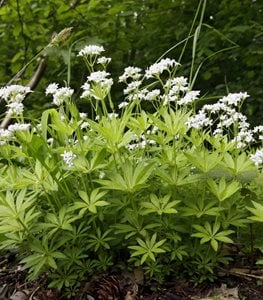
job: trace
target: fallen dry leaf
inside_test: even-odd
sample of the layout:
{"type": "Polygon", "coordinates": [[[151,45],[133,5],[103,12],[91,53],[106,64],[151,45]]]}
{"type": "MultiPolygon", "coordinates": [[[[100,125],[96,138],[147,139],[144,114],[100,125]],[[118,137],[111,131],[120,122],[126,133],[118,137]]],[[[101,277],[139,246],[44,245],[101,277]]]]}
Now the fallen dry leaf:
{"type": "Polygon", "coordinates": [[[194,297],[191,299],[196,300],[214,300],[215,298],[213,297],[217,297],[216,299],[219,300],[239,300],[238,292],[238,288],[237,287],[233,288],[227,288],[227,286],[226,284],[222,284],[220,288],[215,288],[208,293],[207,297],[202,298],[198,298],[194,297]]]}
{"type": "Polygon", "coordinates": [[[28,298],[28,296],[25,292],[21,291],[17,291],[14,295],[10,297],[10,300],[27,300],[28,298]]]}

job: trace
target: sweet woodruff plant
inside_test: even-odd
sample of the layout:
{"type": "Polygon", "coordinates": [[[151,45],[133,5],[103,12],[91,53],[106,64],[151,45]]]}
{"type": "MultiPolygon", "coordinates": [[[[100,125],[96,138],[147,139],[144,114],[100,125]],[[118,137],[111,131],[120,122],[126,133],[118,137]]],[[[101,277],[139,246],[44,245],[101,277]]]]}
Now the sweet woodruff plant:
{"type": "MultiPolygon", "coordinates": [[[[138,67],[126,67],[118,82],[124,87],[122,99],[111,99],[111,89],[114,83],[106,69],[111,59],[102,55],[104,47],[89,44],[80,51],[77,58],[84,60],[89,73],[81,88],[80,98],[86,103],[87,110],[80,112],[77,106],[78,98],[71,87],[51,83],[46,89],[45,93],[51,103],[49,108],[44,111],[39,121],[23,115],[23,100],[28,93],[32,93],[29,88],[18,85],[7,86],[0,89],[0,96],[6,103],[7,114],[12,116],[13,122],[9,127],[0,129],[0,248],[15,251],[32,280],[43,274],[48,275],[50,287],[67,289],[69,293],[78,287],[81,281],[96,273],[141,266],[146,276],[160,282],[167,276],[183,274],[196,284],[216,277],[216,268],[232,261],[230,248],[223,245],[234,243],[246,247],[246,241],[250,240],[248,228],[255,222],[258,229],[263,221],[262,171],[263,157],[263,126],[251,127],[246,117],[240,109],[248,94],[244,92],[228,94],[209,104],[199,105],[207,101],[200,91],[193,90],[186,77],[176,75],[181,65],[173,59],[165,58],[152,65],[145,71],[138,67]]],[[[253,233],[254,239],[262,233],[258,230],[253,233]]],[[[256,245],[257,249],[263,249],[263,245],[256,245]]]]}

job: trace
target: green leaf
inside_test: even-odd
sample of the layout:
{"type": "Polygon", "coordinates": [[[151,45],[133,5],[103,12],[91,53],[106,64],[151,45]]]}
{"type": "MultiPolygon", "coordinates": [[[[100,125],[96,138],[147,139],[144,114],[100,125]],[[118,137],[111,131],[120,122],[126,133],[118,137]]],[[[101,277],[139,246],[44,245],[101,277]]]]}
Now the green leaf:
{"type": "Polygon", "coordinates": [[[136,240],[139,245],[131,246],[128,247],[133,250],[134,250],[131,255],[131,257],[138,256],[142,256],[141,259],[140,263],[143,264],[148,258],[153,261],[156,261],[155,254],[167,252],[163,248],[159,248],[165,243],[166,239],[161,240],[158,242],[156,242],[157,236],[156,232],[151,238],[150,240],[147,236],[144,242],[142,239],[138,238],[136,240]]]}
{"type": "Polygon", "coordinates": [[[98,188],[93,190],[89,196],[86,191],[78,191],[79,195],[83,201],[76,201],[73,205],[72,209],[80,209],[80,214],[84,214],[87,210],[95,214],[96,212],[97,214],[97,207],[101,207],[109,205],[109,202],[108,202],[104,200],[100,200],[109,192],[105,191],[100,191],[100,189],[98,188]]]}
{"type": "Polygon", "coordinates": [[[219,201],[223,201],[233,195],[242,188],[241,184],[237,181],[233,181],[229,183],[228,184],[225,178],[226,177],[222,177],[217,185],[216,181],[210,178],[207,180],[208,186],[211,192],[217,197],[219,201]]]}
{"type": "Polygon", "coordinates": [[[254,208],[247,207],[247,209],[254,215],[247,218],[249,218],[249,219],[260,222],[263,222],[263,205],[257,202],[253,201],[252,202],[253,206],[254,204],[254,208]]]}
{"type": "Polygon", "coordinates": [[[172,214],[177,213],[177,211],[174,207],[181,201],[177,200],[170,201],[171,195],[171,194],[166,195],[162,198],[158,198],[155,194],[150,194],[150,202],[145,202],[140,203],[141,208],[142,206],[141,214],[144,215],[152,213],[157,213],[158,215],[167,214],[172,214]]]}
{"type": "Polygon", "coordinates": [[[112,190],[119,190],[131,193],[133,193],[146,187],[148,187],[146,183],[152,172],[154,168],[154,163],[148,164],[144,162],[140,162],[136,163],[128,160],[123,164],[121,174],[115,172],[110,174],[110,180],[97,180],[103,187],[112,190]]]}

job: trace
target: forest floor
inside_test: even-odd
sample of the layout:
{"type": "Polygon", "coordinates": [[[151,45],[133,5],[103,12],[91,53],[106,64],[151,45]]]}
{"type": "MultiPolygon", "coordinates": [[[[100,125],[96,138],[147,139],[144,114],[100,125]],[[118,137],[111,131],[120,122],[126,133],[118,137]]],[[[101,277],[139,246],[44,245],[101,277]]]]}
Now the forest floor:
{"type": "Polygon", "coordinates": [[[88,281],[82,283],[76,295],[69,297],[64,296],[56,290],[48,288],[45,276],[42,276],[38,281],[30,282],[27,280],[26,273],[16,261],[15,258],[9,255],[0,256],[0,300],[61,300],[65,299],[76,300],[141,300],[239,300],[263,300],[263,284],[262,275],[263,271],[259,269],[255,270],[243,268],[235,268],[228,270],[228,275],[222,274],[216,282],[203,284],[197,287],[183,280],[167,282],[161,286],[154,286],[144,281],[142,274],[137,269],[136,273],[130,274],[96,276],[88,281]]]}

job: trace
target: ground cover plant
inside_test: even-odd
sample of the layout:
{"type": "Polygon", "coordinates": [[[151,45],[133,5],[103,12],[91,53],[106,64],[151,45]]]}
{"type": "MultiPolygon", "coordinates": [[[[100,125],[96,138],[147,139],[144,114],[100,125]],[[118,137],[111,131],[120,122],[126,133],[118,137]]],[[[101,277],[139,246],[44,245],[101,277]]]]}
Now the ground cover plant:
{"type": "Polygon", "coordinates": [[[263,156],[263,126],[251,127],[246,118],[240,111],[241,105],[249,96],[246,92],[230,93],[196,110],[196,103],[205,100],[205,95],[192,89],[193,80],[176,74],[182,66],[172,58],[163,58],[143,71],[138,67],[127,67],[119,78],[119,84],[123,85],[123,100],[115,107],[111,98],[112,79],[106,69],[111,59],[103,55],[104,47],[96,45],[87,45],[78,54],[78,59],[83,60],[89,72],[86,82],[82,85],[79,98],[87,102],[87,111],[78,111],[73,88],[52,83],[44,91],[52,106],[45,110],[39,120],[23,117],[23,101],[26,95],[32,92],[28,87],[12,85],[1,88],[0,95],[6,102],[7,114],[13,118],[13,123],[6,128],[0,129],[1,146],[0,217],[1,248],[17,252],[24,268],[28,270],[29,280],[33,280],[46,273],[50,287],[63,289],[67,296],[74,294],[83,280],[97,273],[140,267],[147,278],[162,283],[168,276],[184,277],[196,284],[216,279],[216,268],[225,266],[232,260],[231,245],[235,245],[240,251],[253,255],[258,264],[262,264],[261,222],[263,222],[262,170],[263,156]]]}

